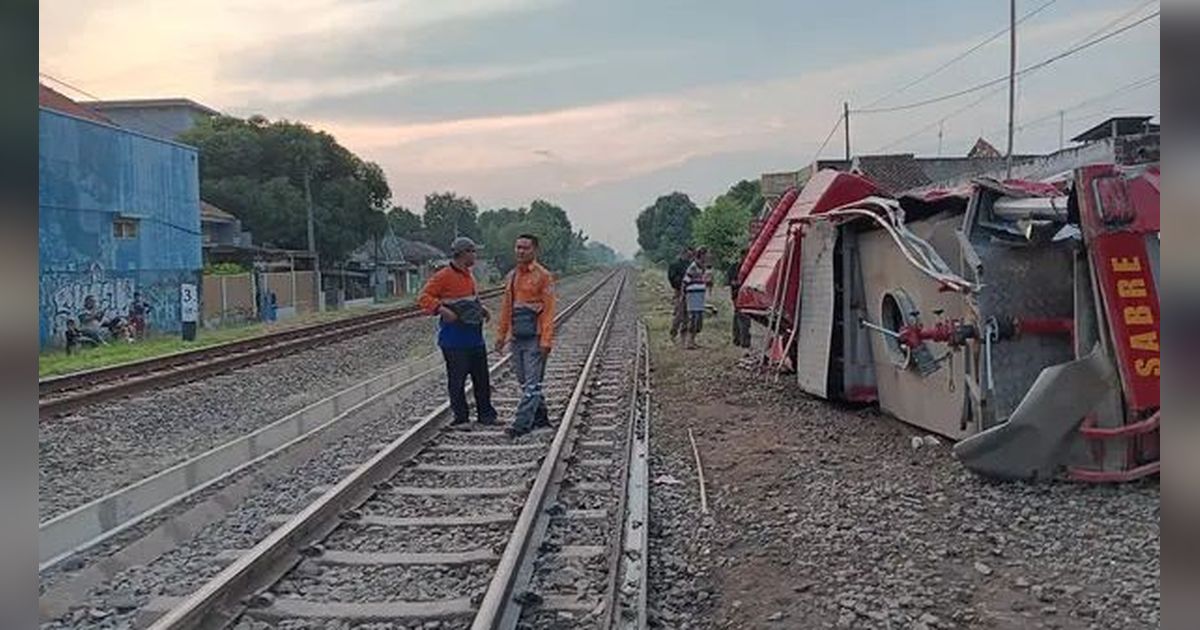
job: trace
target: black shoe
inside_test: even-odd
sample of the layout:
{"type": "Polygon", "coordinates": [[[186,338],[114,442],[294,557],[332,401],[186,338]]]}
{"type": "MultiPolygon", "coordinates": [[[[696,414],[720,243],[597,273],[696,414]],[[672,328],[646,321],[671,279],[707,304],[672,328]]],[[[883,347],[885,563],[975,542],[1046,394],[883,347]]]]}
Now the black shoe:
{"type": "Polygon", "coordinates": [[[497,418],[493,417],[487,418],[481,418],[478,420],[478,424],[488,426],[494,426],[498,424],[497,418]]]}
{"type": "Polygon", "coordinates": [[[469,423],[469,419],[465,418],[456,418],[450,422],[450,426],[460,426],[465,425],[469,423]]]}
{"type": "Polygon", "coordinates": [[[505,428],[505,434],[510,438],[516,438],[529,433],[529,429],[523,430],[512,427],[505,428]]]}

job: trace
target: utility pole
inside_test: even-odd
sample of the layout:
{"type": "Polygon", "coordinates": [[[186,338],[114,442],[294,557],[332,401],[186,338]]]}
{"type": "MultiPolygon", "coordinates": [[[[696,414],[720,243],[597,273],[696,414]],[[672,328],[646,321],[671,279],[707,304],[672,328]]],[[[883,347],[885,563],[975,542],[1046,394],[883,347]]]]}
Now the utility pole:
{"type": "Polygon", "coordinates": [[[937,156],[942,157],[943,144],[944,120],[939,122],[938,139],[938,145],[937,156]]]}
{"type": "Polygon", "coordinates": [[[307,209],[307,240],[308,248],[312,255],[313,266],[314,294],[315,303],[314,310],[320,310],[320,298],[321,288],[319,258],[315,241],[314,208],[312,200],[310,178],[311,180],[311,165],[306,164],[304,175],[304,190],[307,209]]]}
{"type": "Polygon", "coordinates": [[[1016,47],[1017,43],[1016,28],[1016,0],[1010,0],[1010,65],[1009,82],[1008,137],[1006,156],[1006,178],[1012,179],[1012,160],[1014,137],[1015,84],[1016,62],[1016,47]]]}
{"type": "Polygon", "coordinates": [[[844,102],[844,110],[843,114],[844,120],[845,144],[845,158],[848,168],[851,158],[850,131],[850,123],[848,102],[844,102]]]}
{"type": "Polygon", "coordinates": [[[1065,143],[1065,111],[1060,109],[1059,116],[1059,151],[1063,150],[1065,143]]]}

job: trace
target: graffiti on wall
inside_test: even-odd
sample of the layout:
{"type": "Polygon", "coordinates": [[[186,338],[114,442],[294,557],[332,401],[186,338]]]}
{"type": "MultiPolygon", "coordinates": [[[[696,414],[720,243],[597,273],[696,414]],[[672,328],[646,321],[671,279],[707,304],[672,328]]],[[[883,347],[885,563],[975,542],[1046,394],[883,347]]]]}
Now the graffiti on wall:
{"type": "Polygon", "coordinates": [[[95,265],[88,272],[64,274],[46,274],[41,277],[41,295],[42,343],[54,342],[62,343],[68,319],[76,319],[83,310],[85,298],[93,295],[98,306],[104,310],[106,319],[116,316],[126,317],[135,292],[140,292],[142,298],[150,307],[147,319],[151,328],[170,329],[176,328],[178,303],[178,279],[174,278],[160,282],[139,283],[135,277],[109,275],[95,265]]]}

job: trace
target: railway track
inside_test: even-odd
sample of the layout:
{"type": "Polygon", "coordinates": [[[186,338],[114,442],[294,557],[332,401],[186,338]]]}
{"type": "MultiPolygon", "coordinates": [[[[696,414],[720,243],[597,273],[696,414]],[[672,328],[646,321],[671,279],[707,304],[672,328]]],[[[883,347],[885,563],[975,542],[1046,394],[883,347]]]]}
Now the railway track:
{"type": "MultiPolygon", "coordinates": [[[[347,475],[296,514],[280,518],[282,524],[250,550],[230,553],[230,564],[191,595],[157,606],[166,612],[151,623],[156,630],[202,627],[327,627],[331,624],[381,623],[390,628],[645,627],[646,475],[648,364],[624,272],[584,306],[601,313],[594,335],[563,337],[548,363],[544,388],[553,404],[568,400],[556,425],[512,440],[495,427],[450,428],[445,403],[347,475]]],[[[515,379],[500,378],[493,401],[504,416],[511,417],[517,402],[515,379]]],[[[505,369],[507,359],[493,366],[493,374],[505,369]]]]}
{"type": "MultiPolygon", "coordinates": [[[[425,316],[422,311],[414,305],[405,307],[385,309],[317,324],[296,327],[232,342],[131,362],[39,380],[39,416],[43,419],[63,414],[87,405],[125,396],[142,391],[188,382],[328,343],[363,334],[406,320],[425,316]]],[[[482,298],[492,298],[501,295],[503,286],[479,292],[482,298]]]]}

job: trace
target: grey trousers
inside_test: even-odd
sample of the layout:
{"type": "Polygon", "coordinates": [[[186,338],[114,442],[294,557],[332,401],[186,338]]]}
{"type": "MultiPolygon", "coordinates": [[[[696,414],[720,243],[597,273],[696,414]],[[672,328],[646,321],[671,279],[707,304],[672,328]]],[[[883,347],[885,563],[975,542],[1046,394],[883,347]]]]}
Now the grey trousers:
{"type": "Polygon", "coordinates": [[[680,332],[686,332],[687,328],[688,317],[686,309],[686,301],[681,291],[676,291],[674,298],[673,305],[672,321],[670,329],[670,336],[673,340],[680,332]]]}
{"type": "Polygon", "coordinates": [[[521,396],[516,412],[513,428],[519,431],[524,431],[532,428],[539,415],[545,418],[548,414],[543,395],[542,388],[545,366],[538,337],[523,339],[513,339],[512,344],[512,359],[515,373],[521,386],[521,396]]]}

